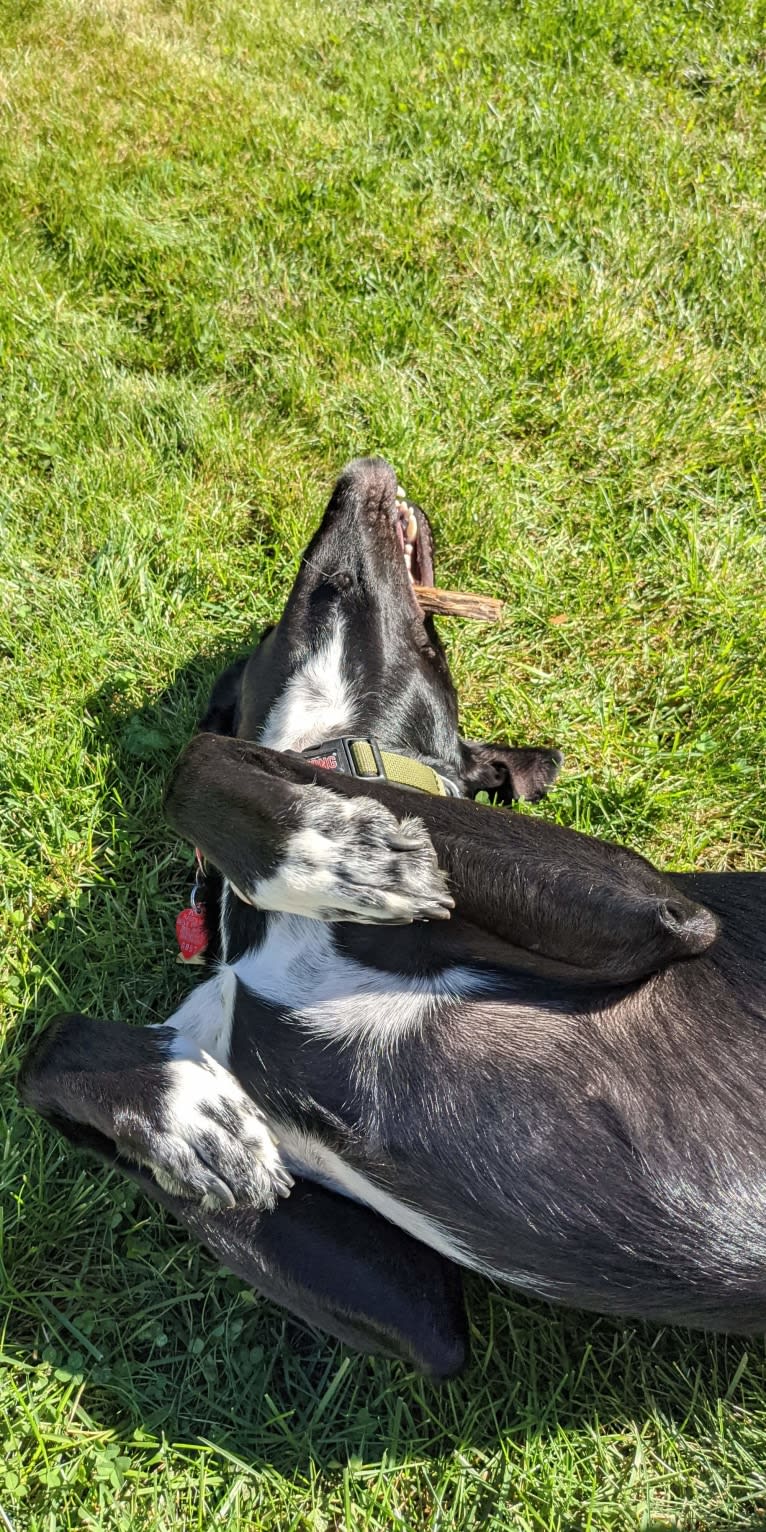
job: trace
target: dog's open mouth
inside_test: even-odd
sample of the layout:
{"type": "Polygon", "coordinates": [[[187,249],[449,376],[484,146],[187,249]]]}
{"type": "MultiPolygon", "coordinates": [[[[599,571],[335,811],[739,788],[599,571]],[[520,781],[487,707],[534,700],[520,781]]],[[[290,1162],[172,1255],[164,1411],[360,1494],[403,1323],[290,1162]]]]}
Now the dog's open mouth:
{"type": "Polygon", "coordinates": [[[410,583],[413,587],[417,585],[432,586],[434,571],[431,532],[424,514],[408,500],[402,487],[398,484],[396,495],[396,513],[395,528],[410,583]]]}
{"type": "Polygon", "coordinates": [[[502,616],[503,603],[497,598],[454,591],[441,590],[434,587],[433,539],[428,519],[420,508],[409,501],[403,488],[397,484],[395,502],[394,527],[413,596],[422,616],[433,615],[453,616],[495,622],[502,616]]]}

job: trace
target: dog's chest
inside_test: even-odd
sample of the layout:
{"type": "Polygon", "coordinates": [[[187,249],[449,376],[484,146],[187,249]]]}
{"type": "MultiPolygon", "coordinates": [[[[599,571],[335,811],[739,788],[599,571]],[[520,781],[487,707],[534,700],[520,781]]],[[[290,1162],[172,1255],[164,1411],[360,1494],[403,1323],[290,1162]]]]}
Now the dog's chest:
{"type": "Polygon", "coordinates": [[[454,965],[426,975],[396,972],[351,958],[339,950],[330,925],[301,917],[276,914],[268,916],[264,938],[230,965],[238,982],[253,996],[288,1013],[294,1026],[292,1046],[303,1036],[322,1038],[326,1044],[354,1045],[358,1053],[385,1051],[418,1031],[440,1002],[474,989],[476,976],[454,965]]]}
{"type": "Polygon", "coordinates": [[[400,1133],[402,1112],[407,1112],[402,1082],[414,1067],[420,1076],[423,1062],[418,1041],[430,1021],[445,1022],[450,1009],[483,990],[485,978],[473,970],[454,965],[426,975],[394,973],[351,959],[337,949],[331,926],[298,917],[270,915],[265,940],[230,965],[238,986],[235,1026],[250,1034],[234,1040],[231,1068],[246,1058],[247,1087],[262,1107],[291,1173],[305,1176],[368,1206],[454,1260],[470,1264],[470,1257],[457,1238],[437,1222],[393,1196],[384,1184],[390,1132],[400,1133]],[[254,1058],[264,1071],[259,1081],[251,1073],[254,1058]],[[243,989],[256,1003],[243,1005],[243,989]]]}

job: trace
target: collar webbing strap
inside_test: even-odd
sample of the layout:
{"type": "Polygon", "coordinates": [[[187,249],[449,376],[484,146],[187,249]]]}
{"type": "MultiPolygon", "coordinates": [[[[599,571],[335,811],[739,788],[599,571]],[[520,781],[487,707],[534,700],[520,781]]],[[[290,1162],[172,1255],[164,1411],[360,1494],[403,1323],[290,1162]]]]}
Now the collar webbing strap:
{"type": "Polygon", "coordinates": [[[425,763],[414,758],[380,748],[374,739],[354,739],[347,737],[340,737],[311,747],[301,752],[304,759],[324,769],[343,771],[360,779],[385,780],[406,787],[441,796],[452,796],[454,789],[436,770],[425,763]]]}
{"type": "MultiPolygon", "coordinates": [[[[379,748],[378,754],[386,779],[397,784],[437,795],[446,795],[447,791],[442,778],[434,769],[416,759],[379,748]]],[[[378,776],[376,759],[371,743],[365,740],[348,742],[359,777],[378,776]]]]}

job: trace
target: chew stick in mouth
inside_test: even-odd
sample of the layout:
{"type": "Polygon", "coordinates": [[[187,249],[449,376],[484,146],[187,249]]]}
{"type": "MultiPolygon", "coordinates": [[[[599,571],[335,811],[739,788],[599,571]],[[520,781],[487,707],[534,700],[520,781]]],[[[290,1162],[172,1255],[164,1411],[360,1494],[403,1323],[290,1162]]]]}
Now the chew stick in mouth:
{"type": "Polygon", "coordinates": [[[504,603],[496,598],[459,592],[454,592],[414,583],[414,592],[424,612],[436,615],[453,616],[491,622],[499,621],[503,615],[504,603]]]}
{"type": "Polygon", "coordinates": [[[396,492],[396,515],[395,526],[409,580],[422,610],[427,614],[453,616],[492,622],[499,621],[503,613],[503,602],[494,598],[444,590],[419,582],[418,576],[433,577],[431,541],[428,533],[424,548],[419,508],[409,501],[403,488],[399,485],[396,492]]]}

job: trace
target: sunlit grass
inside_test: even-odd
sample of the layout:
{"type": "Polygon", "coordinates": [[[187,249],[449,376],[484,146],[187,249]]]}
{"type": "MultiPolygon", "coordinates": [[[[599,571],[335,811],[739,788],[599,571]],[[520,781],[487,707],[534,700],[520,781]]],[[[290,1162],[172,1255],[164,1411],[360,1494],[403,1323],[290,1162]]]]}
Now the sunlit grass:
{"type": "Polygon", "coordinates": [[[190,980],[174,966],[173,913],[188,891],[188,860],[161,820],[161,786],[219,668],[281,607],[304,539],[342,462],[361,451],[383,451],[435,520],[440,581],[504,596],[508,615],[497,630],[445,624],[469,734],[561,744],[568,767],[546,813],[635,845],[668,867],[764,867],[764,466],[762,405],[766,367],[763,10],[757,3],[540,3],[262,0],[6,4],[0,66],[0,589],[3,1008],[1,1507],[17,1530],[177,1528],[541,1532],[756,1528],[766,1513],[766,1355],[763,1345],[652,1331],[559,1313],[473,1283],[474,1361],[464,1380],[438,1393],[396,1367],[355,1357],[254,1300],[127,1186],[81,1161],[15,1105],[15,1070],[35,1031],[62,1005],[143,1022],[165,1017],[190,980]]]}

